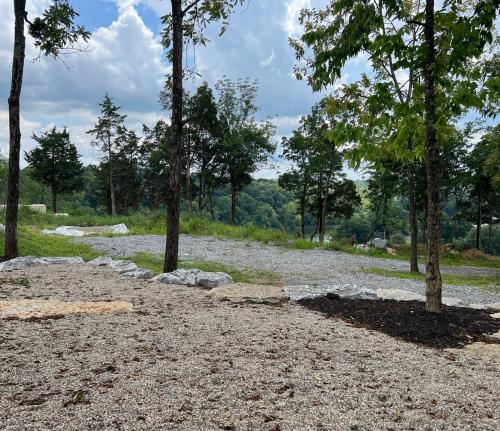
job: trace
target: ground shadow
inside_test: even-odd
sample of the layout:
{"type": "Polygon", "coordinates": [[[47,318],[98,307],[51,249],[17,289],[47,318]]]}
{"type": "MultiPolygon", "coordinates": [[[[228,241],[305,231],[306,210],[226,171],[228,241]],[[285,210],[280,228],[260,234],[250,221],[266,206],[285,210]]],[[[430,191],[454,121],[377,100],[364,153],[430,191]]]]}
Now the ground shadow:
{"type": "Polygon", "coordinates": [[[416,301],[368,300],[341,298],[334,294],[330,294],[324,297],[300,300],[300,304],[312,310],[319,311],[332,318],[338,318],[355,326],[378,331],[405,341],[436,348],[459,348],[477,341],[500,343],[500,340],[487,336],[500,331],[500,320],[491,317],[490,312],[466,308],[445,306],[440,314],[427,313],[422,302],[416,301]]]}

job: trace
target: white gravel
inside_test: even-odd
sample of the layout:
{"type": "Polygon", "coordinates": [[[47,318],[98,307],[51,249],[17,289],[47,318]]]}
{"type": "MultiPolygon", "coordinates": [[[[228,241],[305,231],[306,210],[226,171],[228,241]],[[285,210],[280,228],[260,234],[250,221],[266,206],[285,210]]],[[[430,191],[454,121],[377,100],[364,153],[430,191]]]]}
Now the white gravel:
{"type": "Polygon", "coordinates": [[[71,267],[37,267],[0,274],[0,298],[58,298],[62,300],[116,300],[132,302],[135,310],[131,313],[70,315],[59,319],[34,322],[14,320],[0,321],[0,427],[1,431],[190,430],[306,431],[311,430],[462,430],[495,431],[499,424],[498,400],[500,395],[497,364],[461,350],[441,351],[415,346],[372,331],[351,327],[342,321],[329,319],[292,303],[283,306],[235,305],[208,299],[205,291],[193,287],[162,285],[146,281],[125,279],[108,269],[80,265],[71,267]],[[28,277],[31,287],[11,283],[12,278],[28,277]]]}
{"type": "MultiPolygon", "coordinates": [[[[286,249],[282,247],[254,242],[198,236],[180,235],[180,259],[185,260],[195,260],[200,259],[223,263],[242,269],[248,268],[270,270],[279,273],[286,285],[303,285],[320,286],[331,285],[374,290],[381,288],[403,289],[425,295],[424,282],[386,277],[364,273],[363,268],[377,267],[386,269],[409,270],[409,263],[402,260],[378,258],[317,249],[309,250],[286,249]]],[[[146,252],[163,255],[165,247],[165,237],[158,235],[138,235],[136,236],[108,237],[91,237],[75,239],[75,241],[89,244],[97,250],[113,255],[128,256],[138,252],[146,252]]],[[[500,302],[500,294],[481,290],[476,287],[458,286],[444,286],[443,295],[457,298],[467,303],[491,303],[500,302]]],[[[499,274],[500,270],[482,269],[463,267],[442,267],[443,273],[483,275],[499,274]]],[[[421,264],[421,271],[426,270],[421,264]]]]}

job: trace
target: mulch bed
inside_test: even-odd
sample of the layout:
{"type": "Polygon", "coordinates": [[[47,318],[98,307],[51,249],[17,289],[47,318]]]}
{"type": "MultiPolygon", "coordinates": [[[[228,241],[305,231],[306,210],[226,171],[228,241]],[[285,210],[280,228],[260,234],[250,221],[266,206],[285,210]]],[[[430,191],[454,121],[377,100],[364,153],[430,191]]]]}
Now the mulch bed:
{"type": "Polygon", "coordinates": [[[309,309],[321,312],[332,318],[338,318],[354,326],[378,331],[402,340],[434,348],[460,348],[468,344],[479,341],[491,343],[499,343],[498,339],[487,336],[500,331],[500,320],[492,318],[488,311],[444,306],[441,314],[426,313],[424,303],[417,301],[368,300],[341,298],[333,294],[329,295],[312,299],[304,299],[298,302],[309,309]]]}

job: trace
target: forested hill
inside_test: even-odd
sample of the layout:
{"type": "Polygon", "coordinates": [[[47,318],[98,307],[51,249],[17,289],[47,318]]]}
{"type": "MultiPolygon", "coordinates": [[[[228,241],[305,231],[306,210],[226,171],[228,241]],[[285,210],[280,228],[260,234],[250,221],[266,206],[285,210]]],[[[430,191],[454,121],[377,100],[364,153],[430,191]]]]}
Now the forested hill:
{"type": "MultiPolygon", "coordinates": [[[[396,243],[406,242],[409,230],[407,219],[407,202],[404,198],[396,197],[390,199],[383,214],[379,203],[370,201],[369,182],[357,179],[356,187],[361,199],[361,205],[357,206],[351,218],[329,219],[328,230],[330,239],[346,242],[365,242],[376,233],[384,230],[384,222],[387,237],[396,243]]],[[[237,224],[254,224],[260,227],[279,229],[298,234],[300,229],[296,203],[291,193],[284,190],[275,179],[254,179],[239,195],[237,203],[237,224]]],[[[100,183],[95,166],[86,166],[84,170],[84,187],[83,191],[60,195],[60,210],[74,215],[92,213],[106,213],[104,196],[99,191],[100,183]]],[[[471,222],[458,219],[456,206],[452,200],[445,207],[442,222],[442,237],[444,243],[454,243],[458,248],[474,245],[475,226],[471,222]]],[[[27,168],[21,171],[21,200],[22,204],[45,203],[50,211],[51,193],[39,183],[31,178],[27,168]]],[[[231,220],[231,195],[229,186],[217,188],[214,193],[213,206],[215,219],[229,224],[231,220]]],[[[482,230],[482,247],[495,254],[500,254],[500,230],[495,225],[491,231],[492,239],[488,229],[482,230]]],[[[312,213],[306,212],[306,231],[309,236],[314,232],[315,218],[312,213]]],[[[141,200],[136,210],[148,210],[146,201],[141,200]]],[[[208,208],[203,211],[202,217],[212,218],[208,208]]],[[[187,204],[184,198],[182,204],[183,213],[187,214],[187,204]]],[[[423,214],[419,220],[419,227],[424,223],[423,214]]],[[[2,188],[4,194],[5,182],[2,188]]],[[[163,212],[163,206],[158,209],[163,212]]],[[[198,214],[195,206],[195,216],[198,214]]]]}

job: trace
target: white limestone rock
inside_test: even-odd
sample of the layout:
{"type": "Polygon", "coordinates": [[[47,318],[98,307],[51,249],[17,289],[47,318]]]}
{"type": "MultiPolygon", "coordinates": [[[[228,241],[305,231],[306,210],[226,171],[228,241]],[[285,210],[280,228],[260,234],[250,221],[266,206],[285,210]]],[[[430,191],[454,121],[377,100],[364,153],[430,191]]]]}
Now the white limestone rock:
{"type": "Polygon", "coordinates": [[[154,274],[153,272],[147,269],[142,268],[138,268],[136,269],[125,272],[124,271],[121,275],[128,277],[139,279],[147,279],[151,278],[154,274]]]}
{"type": "Polygon", "coordinates": [[[114,260],[110,257],[106,256],[100,256],[86,263],[89,265],[98,266],[109,266],[109,264],[114,260]]]}
{"type": "Polygon", "coordinates": [[[417,293],[398,289],[383,289],[379,288],[376,292],[378,299],[387,299],[399,301],[421,301],[425,302],[426,297],[417,293]]]}
{"type": "Polygon", "coordinates": [[[111,260],[111,261],[108,266],[115,271],[121,274],[130,271],[138,269],[138,267],[134,262],[125,260],[111,260]]]}
{"type": "Polygon", "coordinates": [[[22,256],[24,257],[19,257],[0,263],[0,271],[7,271],[35,266],[40,266],[52,264],[66,265],[83,264],[84,262],[83,258],[79,257],[44,257],[22,256]]]}
{"type": "Polygon", "coordinates": [[[207,272],[196,269],[179,269],[172,272],[159,274],[151,280],[166,284],[176,284],[192,286],[198,286],[210,289],[227,284],[232,284],[233,282],[232,278],[228,274],[221,272],[207,272]]]}

